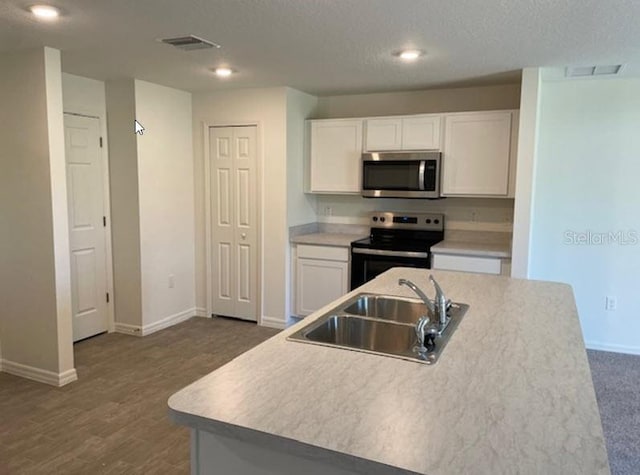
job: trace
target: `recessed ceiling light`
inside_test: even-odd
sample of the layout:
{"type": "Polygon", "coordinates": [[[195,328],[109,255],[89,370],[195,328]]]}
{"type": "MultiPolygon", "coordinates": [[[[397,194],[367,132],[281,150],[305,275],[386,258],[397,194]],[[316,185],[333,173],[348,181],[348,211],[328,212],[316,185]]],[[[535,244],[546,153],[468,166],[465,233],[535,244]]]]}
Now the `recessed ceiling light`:
{"type": "Polygon", "coordinates": [[[219,67],[214,70],[214,72],[217,76],[222,77],[227,77],[231,76],[234,72],[232,69],[225,67],[219,67]]]}
{"type": "Polygon", "coordinates": [[[398,53],[398,56],[402,59],[406,61],[414,61],[420,57],[424,54],[424,52],[419,50],[405,50],[398,53]]]}
{"type": "Polygon", "coordinates": [[[37,17],[41,19],[50,20],[58,18],[60,14],[60,10],[52,6],[46,5],[34,5],[29,7],[30,11],[37,17]]]}

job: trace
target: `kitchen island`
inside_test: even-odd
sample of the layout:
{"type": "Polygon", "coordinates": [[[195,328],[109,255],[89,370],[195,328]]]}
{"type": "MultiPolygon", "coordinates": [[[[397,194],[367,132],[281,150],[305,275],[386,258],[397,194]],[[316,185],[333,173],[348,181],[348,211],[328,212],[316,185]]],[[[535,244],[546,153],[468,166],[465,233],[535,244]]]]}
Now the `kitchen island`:
{"type": "Polygon", "coordinates": [[[569,285],[446,271],[432,272],[450,299],[471,305],[435,366],[393,358],[290,341],[286,337],[355,293],[364,292],[416,297],[409,288],[397,286],[399,277],[410,279],[432,296],[433,292],[425,269],[394,268],[173,395],[169,401],[171,419],[192,429],[192,473],[329,473],[514,474],[608,474],[609,468],[599,414],[572,290],[569,285]]]}

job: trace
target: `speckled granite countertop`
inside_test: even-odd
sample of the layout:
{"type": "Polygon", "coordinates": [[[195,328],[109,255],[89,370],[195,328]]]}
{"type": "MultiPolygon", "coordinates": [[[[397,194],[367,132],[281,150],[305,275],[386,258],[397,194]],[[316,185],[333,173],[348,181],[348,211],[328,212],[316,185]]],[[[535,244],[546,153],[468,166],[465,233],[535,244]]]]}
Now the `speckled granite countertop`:
{"type": "Polygon", "coordinates": [[[467,256],[503,258],[511,258],[511,233],[495,232],[471,231],[447,231],[445,234],[445,239],[430,248],[433,253],[438,254],[447,254],[467,256]]]}
{"type": "Polygon", "coordinates": [[[295,236],[290,238],[290,243],[301,244],[305,244],[344,247],[350,247],[351,242],[366,237],[366,234],[353,234],[335,233],[317,232],[319,233],[314,233],[295,236]]]}
{"type": "Polygon", "coordinates": [[[466,241],[456,241],[446,239],[430,247],[432,253],[437,254],[446,254],[483,257],[511,258],[511,245],[507,242],[489,243],[466,241]]]}
{"type": "MultiPolygon", "coordinates": [[[[372,474],[371,461],[383,464],[379,473],[389,473],[390,467],[423,474],[609,474],[609,469],[599,414],[571,286],[562,284],[456,272],[432,271],[450,299],[471,305],[436,365],[430,366],[392,358],[289,341],[285,337],[319,316],[338,302],[333,303],[173,395],[169,400],[170,414],[175,422],[244,439],[253,433],[269,443],[292,446],[292,450],[331,451],[353,458],[353,467],[363,464],[360,470],[372,474]]],[[[394,268],[356,290],[413,297],[410,289],[396,285],[399,277],[409,278],[433,295],[425,269],[394,268]]]]}

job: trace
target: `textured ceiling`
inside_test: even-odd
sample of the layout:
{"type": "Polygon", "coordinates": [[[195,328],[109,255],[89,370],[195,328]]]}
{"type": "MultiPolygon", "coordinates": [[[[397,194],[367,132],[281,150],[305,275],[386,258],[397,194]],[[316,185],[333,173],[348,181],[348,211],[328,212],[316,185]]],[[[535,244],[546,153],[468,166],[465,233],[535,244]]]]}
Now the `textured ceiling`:
{"type": "Polygon", "coordinates": [[[446,84],[491,84],[515,81],[522,67],[626,63],[628,73],[640,63],[640,0],[127,0],[51,0],[66,13],[55,23],[36,22],[24,7],[34,2],[3,0],[0,4],[0,51],[11,51],[46,45],[62,50],[64,71],[103,80],[132,77],[192,91],[242,87],[288,86],[319,95],[431,88],[446,84]],[[219,50],[183,52],[155,41],[160,38],[193,34],[223,45],[219,50]],[[407,46],[427,50],[427,55],[415,64],[402,64],[392,53],[407,46]],[[239,71],[235,77],[223,81],[213,76],[208,69],[225,64],[239,71]]]}

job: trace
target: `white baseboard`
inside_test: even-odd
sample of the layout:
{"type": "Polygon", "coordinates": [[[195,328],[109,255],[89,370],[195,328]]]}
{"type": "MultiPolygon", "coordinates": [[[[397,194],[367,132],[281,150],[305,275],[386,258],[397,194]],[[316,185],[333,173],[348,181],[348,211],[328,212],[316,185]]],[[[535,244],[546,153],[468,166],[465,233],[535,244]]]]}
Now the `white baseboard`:
{"type": "Polygon", "coordinates": [[[270,317],[266,316],[262,316],[259,323],[262,326],[270,328],[279,329],[286,329],[286,322],[280,318],[270,317]]]}
{"type": "Polygon", "coordinates": [[[630,346],[611,344],[603,343],[599,342],[587,341],[585,345],[587,349],[619,353],[636,355],[640,355],[640,347],[634,346],[630,346]]]}
{"type": "Polygon", "coordinates": [[[116,333],[120,333],[125,334],[137,336],[142,336],[142,327],[140,326],[127,324],[123,323],[115,322],[114,330],[116,333]]]}
{"type": "Polygon", "coordinates": [[[158,321],[142,326],[133,325],[115,322],[115,332],[137,336],[146,336],[187,320],[197,315],[197,310],[195,307],[164,318],[158,321]]]}
{"type": "Polygon", "coordinates": [[[60,387],[70,383],[78,379],[76,370],[72,369],[59,373],[11,361],[5,360],[0,360],[0,370],[7,373],[42,383],[48,384],[53,386],[60,387]]]}
{"type": "Polygon", "coordinates": [[[206,308],[202,307],[196,307],[195,310],[195,316],[198,317],[203,317],[207,318],[211,316],[207,314],[207,312],[206,308]]]}
{"type": "Polygon", "coordinates": [[[195,316],[196,312],[196,308],[191,308],[189,309],[175,314],[162,319],[156,322],[151,323],[143,326],[142,329],[142,337],[156,332],[174,325],[185,321],[195,316]]]}

